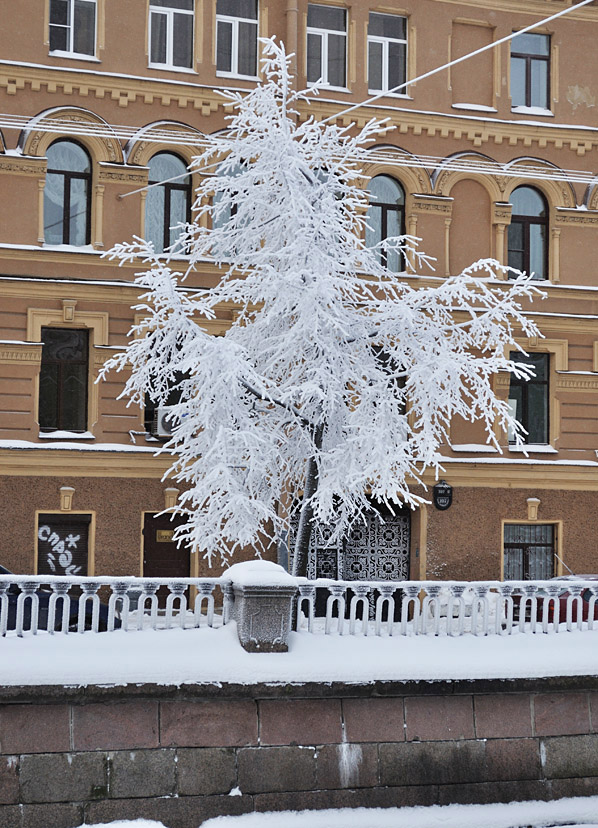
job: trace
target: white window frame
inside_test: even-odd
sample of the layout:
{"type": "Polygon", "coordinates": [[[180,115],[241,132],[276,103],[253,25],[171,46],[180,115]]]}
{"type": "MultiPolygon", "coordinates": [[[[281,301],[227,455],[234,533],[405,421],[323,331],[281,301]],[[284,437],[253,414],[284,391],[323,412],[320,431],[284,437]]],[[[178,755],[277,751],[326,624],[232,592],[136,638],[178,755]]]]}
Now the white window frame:
{"type": "MultiPolygon", "coordinates": [[[[96,54],[97,48],[98,15],[98,4],[97,0],[82,0],[94,6],[94,36],[93,40],[94,46],[94,50],[92,55],[87,53],[74,51],[74,33],[75,29],[74,22],[74,6],[75,0],[68,0],[69,4],[69,17],[70,23],[67,25],[55,24],[49,23],[48,35],[50,40],[52,28],[63,28],[68,30],[69,50],[50,50],[49,54],[55,56],[77,58],[77,59],[98,61],[96,54]]],[[[48,9],[50,9],[51,4],[51,0],[49,0],[48,9]]]]}
{"type": "MultiPolygon", "coordinates": [[[[348,91],[347,83],[348,65],[348,10],[344,7],[335,7],[336,8],[342,8],[345,14],[345,31],[306,26],[306,72],[307,70],[307,46],[309,35],[315,35],[320,37],[321,47],[321,78],[326,87],[333,90],[348,91]],[[328,37],[330,34],[338,36],[343,36],[345,40],[345,86],[333,86],[328,81],[328,37]]],[[[324,6],[327,4],[321,3],[313,3],[314,6],[324,6]]],[[[308,81],[307,85],[311,87],[315,83],[308,81]]]]}
{"type": "MultiPolygon", "coordinates": [[[[405,79],[408,80],[408,68],[409,64],[408,45],[408,37],[401,39],[368,34],[367,39],[367,59],[369,68],[369,44],[374,42],[382,44],[382,89],[375,89],[370,86],[369,70],[368,73],[368,93],[375,93],[384,92],[394,97],[409,97],[407,91],[399,92],[389,92],[389,43],[405,44],[405,79]]],[[[374,13],[389,17],[400,17],[405,20],[405,30],[407,33],[407,18],[403,15],[394,15],[381,12],[372,12],[374,13]]]]}
{"type": "MultiPolygon", "coordinates": [[[[239,53],[239,24],[246,23],[254,24],[256,28],[256,45],[259,37],[259,1],[257,7],[257,18],[252,18],[238,17],[220,14],[216,14],[216,57],[218,53],[218,35],[219,23],[225,23],[232,24],[231,59],[231,71],[227,72],[222,70],[217,70],[216,75],[219,77],[230,77],[254,80],[258,79],[258,75],[247,75],[240,73],[238,69],[239,53]]],[[[256,58],[256,71],[257,67],[258,58],[256,58]]]]}
{"type": "Polygon", "coordinates": [[[193,36],[192,51],[192,66],[190,67],[177,65],[173,63],[174,46],[174,14],[188,15],[194,18],[195,12],[195,1],[191,10],[165,7],[166,6],[153,6],[150,0],[149,13],[148,38],[148,51],[149,61],[148,66],[151,68],[166,68],[174,71],[195,73],[193,68],[194,60],[195,39],[194,24],[192,27],[193,36]],[[159,63],[151,61],[152,53],[152,23],[154,14],[162,14],[167,18],[166,31],[166,63],[159,63]]]}

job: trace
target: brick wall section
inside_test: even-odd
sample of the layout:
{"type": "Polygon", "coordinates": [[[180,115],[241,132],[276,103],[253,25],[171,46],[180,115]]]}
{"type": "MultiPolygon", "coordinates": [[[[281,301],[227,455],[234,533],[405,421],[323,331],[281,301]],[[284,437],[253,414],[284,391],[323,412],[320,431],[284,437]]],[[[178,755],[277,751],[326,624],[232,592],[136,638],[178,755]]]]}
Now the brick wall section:
{"type": "Polygon", "coordinates": [[[598,683],[591,679],[541,682],[484,682],[324,687],[166,688],[159,687],[67,690],[0,690],[0,826],[15,828],[72,828],[81,824],[142,817],[160,820],[169,828],[196,828],[210,816],[260,810],[346,806],[390,806],[544,799],[598,793],[598,683]]]}

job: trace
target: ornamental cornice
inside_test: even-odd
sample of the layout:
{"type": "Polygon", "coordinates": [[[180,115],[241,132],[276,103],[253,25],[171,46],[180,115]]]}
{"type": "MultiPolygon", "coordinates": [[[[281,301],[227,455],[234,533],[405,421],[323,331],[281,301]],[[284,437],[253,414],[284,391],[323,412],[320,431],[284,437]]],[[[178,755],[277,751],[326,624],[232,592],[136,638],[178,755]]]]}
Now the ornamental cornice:
{"type": "Polygon", "coordinates": [[[567,375],[567,376],[557,374],[556,383],[556,390],[581,391],[598,391],[598,375],[592,376],[567,375]]]}
{"type": "Polygon", "coordinates": [[[148,170],[133,169],[120,165],[115,165],[101,164],[98,169],[97,180],[100,183],[124,182],[132,184],[137,184],[146,185],[148,180],[148,170]]]}
{"type": "Polygon", "coordinates": [[[584,211],[576,210],[556,209],[554,226],[594,226],[598,225],[598,211],[584,211]]]}
{"type": "Polygon", "coordinates": [[[10,95],[16,95],[22,92],[39,92],[59,95],[62,103],[65,95],[80,98],[94,97],[111,99],[120,107],[127,107],[132,103],[140,103],[150,105],[175,106],[197,110],[204,116],[223,108],[224,100],[215,89],[201,87],[174,81],[168,83],[158,82],[151,78],[143,78],[121,77],[83,70],[57,71],[52,67],[4,65],[0,59],[0,88],[10,95]]]}
{"type": "Polygon", "coordinates": [[[26,363],[41,364],[41,357],[42,343],[0,343],[0,363],[17,364],[26,363]]]}
{"type": "Polygon", "coordinates": [[[6,173],[15,175],[39,177],[45,175],[47,163],[46,159],[39,159],[27,157],[23,158],[16,156],[8,156],[0,155],[0,173],[6,173]]]}
{"type": "Polygon", "coordinates": [[[443,198],[432,196],[418,195],[413,196],[412,207],[412,213],[441,214],[449,217],[452,213],[453,198],[443,198]]]}
{"type": "MultiPolygon", "coordinates": [[[[477,10],[485,8],[495,12],[519,13],[523,15],[532,14],[539,18],[545,17],[554,11],[552,2],[546,2],[546,0],[438,0],[444,4],[475,7],[477,10]]],[[[598,19],[595,9],[585,7],[567,14],[567,19],[588,20],[596,21],[598,19]]],[[[562,6],[575,5],[573,0],[567,2],[560,1],[562,6]]]]}

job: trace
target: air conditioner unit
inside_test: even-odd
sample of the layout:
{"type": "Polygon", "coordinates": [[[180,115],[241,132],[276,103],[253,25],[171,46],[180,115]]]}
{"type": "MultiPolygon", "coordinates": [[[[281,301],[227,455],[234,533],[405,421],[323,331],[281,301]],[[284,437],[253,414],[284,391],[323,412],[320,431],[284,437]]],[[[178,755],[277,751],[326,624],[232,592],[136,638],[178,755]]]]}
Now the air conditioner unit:
{"type": "Polygon", "coordinates": [[[155,409],[152,432],[155,436],[162,437],[170,437],[178,424],[178,420],[172,416],[173,406],[162,406],[155,409]]]}

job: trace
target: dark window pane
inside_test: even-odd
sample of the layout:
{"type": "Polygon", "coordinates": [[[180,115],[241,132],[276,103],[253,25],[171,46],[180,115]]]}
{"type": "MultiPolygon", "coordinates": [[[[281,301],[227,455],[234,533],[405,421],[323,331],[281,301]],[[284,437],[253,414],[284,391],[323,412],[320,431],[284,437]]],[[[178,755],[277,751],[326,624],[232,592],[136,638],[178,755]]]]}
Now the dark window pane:
{"type": "Polygon", "coordinates": [[[328,36],[328,83],[333,86],[340,87],[345,87],[346,83],[346,37],[332,34],[328,36]]]}
{"type": "Polygon", "coordinates": [[[64,176],[59,174],[53,174],[47,173],[44,191],[44,239],[47,244],[62,244],[64,237],[64,176]]]}
{"type": "Polygon", "coordinates": [[[88,331],[53,328],[42,328],[42,356],[40,372],[39,419],[40,427],[44,430],[61,430],[84,431],[86,427],[87,411],[88,355],[88,331]]]}
{"type": "Polygon", "coordinates": [[[157,64],[165,64],[167,56],[166,45],[167,19],[166,15],[158,12],[152,12],[150,21],[151,31],[150,62],[157,64]]]}
{"type": "MultiPolygon", "coordinates": [[[[88,572],[88,551],[90,515],[70,515],[40,514],[38,521],[37,546],[37,573],[43,575],[78,575],[85,576],[88,572]]],[[[61,618],[62,602],[58,602],[57,607],[57,618],[61,618]]]]}
{"type": "Polygon", "coordinates": [[[526,61],[522,58],[512,57],[510,62],[511,88],[511,97],[513,106],[526,106],[526,61]]]}
{"type": "Polygon", "coordinates": [[[308,9],[308,17],[307,26],[315,28],[346,32],[346,10],[341,8],[332,6],[324,6],[309,4],[308,9]]]}
{"type": "Polygon", "coordinates": [[[518,35],[511,40],[511,51],[523,54],[549,56],[550,36],[542,34],[526,33],[527,34],[518,35]]]}
{"type": "Polygon", "coordinates": [[[91,169],[89,156],[83,148],[71,141],[58,141],[50,146],[47,151],[48,169],[53,171],[58,170],[88,173],[91,169]]]}
{"type": "Polygon", "coordinates": [[[69,14],[70,7],[69,0],[51,0],[50,5],[50,24],[68,25],[70,23],[69,14]]]}
{"type": "Polygon", "coordinates": [[[548,92],[548,70],[549,66],[548,61],[542,60],[531,60],[531,98],[530,105],[540,107],[545,109],[549,109],[548,92]]]}
{"type": "Polygon", "coordinates": [[[535,384],[531,380],[528,384],[528,421],[527,426],[528,436],[525,441],[532,444],[546,444],[548,441],[548,412],[547,385],[543,384],[535,384]]]}
{"type": "Polygon", "coordinates": [[[179,67],[192,68],[193,64],[193,15],[174,14],[173,23],[173,64],[179,67]]]}
{"type": "Polygon", "coordinates": [[[238,73],[242,75],[255,76],[257,73],[257,39],[258,29],[257,24],[241,22],[238,28],[238,73]]]}
{"type": "Polygon", "coordinates": [[[258,8],[257,0],[217,0],[217,14],[240,18],[253,19],[257,19],[257,14],[258,8]]]}
{"type": "Polygon", "coordinates": [[[41,429],[54,430],[58,428],[58,384],[59,380],[58,375],[59,370],[58,365],[52,364],[46,364],[42,363],[40,371],[39,388],[39,424],[41,429]]]}
{"type": "Polygon", "coordinates": [[[173,9],[182,10],[193,11],[193,0],[150,0],[150,5],[155,6],[173,9]]]}
{"type": "Polygon", "coordinates": [[[514,253],[523,253],[524,247],[524,232],[523,223],[516,221],[512,221],[508,228],[508,242],[509,254],[514,253]]]}
{"type": "Polygon", "coordinates": [[[69,44],[68,43],[68,37],[69,31],[67,28],[54,26],[50,25],[50,51],[68,51],[69,44]]]}
{"type": "Polygon", "coordinates": [[[95,53],[95,2],[88,2],[88,0],[75,0],[74,13],[74,39],[73,48],[74,52],[93,56],[95,53]]]}
{"type": "Polygon", "coordinates": [[[217,70],[224,72],[232,72],[232,23],[218,21],[217,28],[217,70]]]}
{"type": "Polygon", "coordinates": [[[398,39],[406,39],[406,18],[395,15],[388,15],[376,13],[370,13],[369,17],[368,34],[370,35],[398,39]]]}
{"type": "MultiPolygon", "coordinates": [[[[389,54],[388,69],[388,88],[392,90],[405,83],[406,77],[406,48],[405,44],[390,42],[388,45],[389,54]]],[[[400,89],[399,92],[404,92],[404,89],[400,89]]]]}
{"type": "Polygon", "coordinates": [[[368,44],[368,84],[370,89],[375,90],[383,90],[383,44],[380,42],[374,42],[370,41],[368,44]]]}
{"type": "Polygon", "coordinates": [[[314,34],[308,33],[307,38],[307,79],[309,83],[313,83],[319,80],[322,75],[322,36],[314,34]]]}
{"type": "Polygon", "coordinates": [[[533,366],[535,375],[533,379],[540,381],[544,381],[548,379],[548,363],[549,359],[548,354],[530,354],[522,360],[521,355],[519,355],[519,361],[522,361],[533,366]]]}

